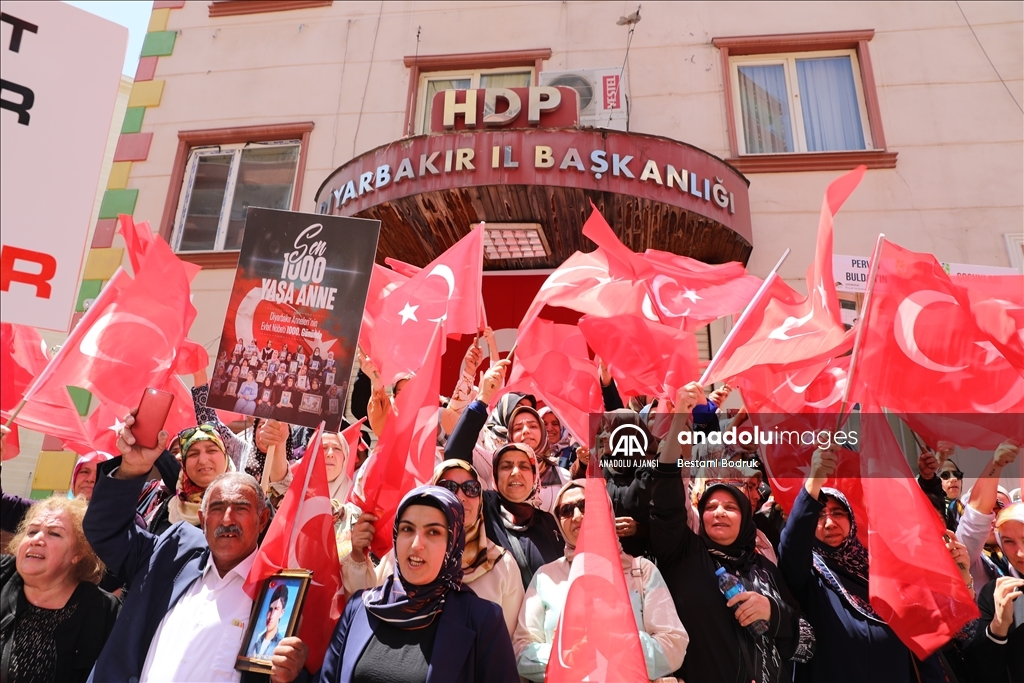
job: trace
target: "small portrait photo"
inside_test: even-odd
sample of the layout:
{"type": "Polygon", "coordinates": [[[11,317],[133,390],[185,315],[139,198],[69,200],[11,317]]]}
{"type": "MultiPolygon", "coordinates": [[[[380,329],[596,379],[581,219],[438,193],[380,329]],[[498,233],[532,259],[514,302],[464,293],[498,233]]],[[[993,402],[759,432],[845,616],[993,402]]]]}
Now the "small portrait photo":
{"type": "Polygon", "coordinates": [[[227,387],[225,391],[225,395],[230,396],[237,396],[238,381],[232,381],[227,384],[227,387]]]}
{"type": "Polygon", "coordinates": [[[262,383],[266,377],[267,373],[268,372],[264,370],[260,370],[257,374],[256,376],[256,380],[258,383],[262,383]]]}
{"type": "Polygon", "coordinates": [[[212,382],[211,386],[211,390],[213,394],[221,394],[223,390],[224,386],[224,379],[221,377],[215,377],[212,382]]]}
{"type": "Polygon", "coordinates": [[[268,388],[262,391],[261,400],[268,403],[271,401],[273,390],[268,388]]]}
{"type": "Polygon", "coordinates": [[[340,410],[339,403],[339,399],[335,398],[330,398],[328,402],[329,402],[329,413],[333,415],[339,414],[340,410]]]}
{"type": "Polygon", "coordinates": [[[257,599],[254,603],[242,648],[238,655],[235,668],[241,671],[270,673],[272,653],[282,639],[294,635],[297,629],[298,620],[304,601],[311,574],[307,569],[288,569],[271,576],[264,581],[257,599]]]}
{"type": "Polygon", "coordinates": [[[322,403],[323,397],[319,395],[307,393],[303,393],[298,411],[316,414],[320,414],[322,411],[322,403]]]}
{"type": "Polygon", "coordinates": [[[304,390],[308,388],[308,376],[300,373],[296,379],[296,384],[299,388],[304,390]]]}
{"type": "Polygon", "coordinates": [[[293,360],[289,364],[288,370],[290,374],[296,374],[298,370],[298,365],[299,365],[297,361],[293,360]]]}
{"type": "Polygon", "coordinates": [[[311,370],[315,371],[319,371],[320,369],[320,364],[321,364],[320,360],[311,360],[309,366],[311,370]]]}
{"type": "Polygon", "coordinates": [[[281,396],[279,403],[282,406],[292,406],[292,391],[282,391],[281,396]]]}
{"type": "Polygon", "coordinates": [[[326,372],[324,376],[324,384],[328,386],[334,385],[335,381],[335,373],[331,372],[326,372]]]}
{"type": "Polygon", "coordinates": [[[295,356],[295,360],[300,364],[305,364],[306,359],[306,355],[300,351],[295,356]]]}

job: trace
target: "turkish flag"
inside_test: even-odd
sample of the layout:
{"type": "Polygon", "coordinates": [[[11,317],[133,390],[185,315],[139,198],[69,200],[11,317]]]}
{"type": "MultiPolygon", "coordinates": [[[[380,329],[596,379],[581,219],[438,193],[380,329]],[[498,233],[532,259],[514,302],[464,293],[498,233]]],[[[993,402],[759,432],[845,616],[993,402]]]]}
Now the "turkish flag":
{"type": "Polygon", "coordinates": [[[405,375],[418,371],[425,361],[425,355],[435,324],[442,324],[445,335],[457,336],[476,333],[482,328],[481,288],[483,255],[483,227],[479,226],[382,300],[379,314],[374,316],[371,342],[384,384],[390,384],[405,375]]]}
{"type": "Polygon", "coordinates": [[[834,216],[862,179],[866,167],[862,165],[833,181],[827,188],[820,213],[815,258],[807,273],[807,296],[801,296],[773,273],[740,320],[729,343],[719,350],[703,383],[712,384],[725,380],[757,365],[796,363],[835,357],[837,348],[847,340],[839,306],[832,266],[833,222],[834,216]]]}
{"type": "Polygon", "coordinates": [[[656,250],[647,250],[643,256],[658,272],[645,281],[655,311],[664,324],[692,332],[704,325],[723,317],[743,310],[751,300],[762,283],[760,279],[748,274],[742,264],[735,262],[718,265],[711,265],[683,256],[656,250]]]}
{"type": "Polygon", "coordinates": [[[610,269],[616,276],[636,280],[641,280],[654,275],[654,268],[651,263],[622,243],[592,201],[589,201],[592,211],[582,229],[582,234],[597,244],[600,249],[604,252],[610,263],[610,269]]]}
{"type": "Polygon", "coordinates": [[[1024,275],[1006,275],[986,276],[952,275],[950,281],[966,290],[975,324],[987,335],[990,343],[1016,368],[1024,368],[1024,275]]]}
{"type": "Polygon", "coordinates": [[[371,272],[366,303],[364,309],[359,337],[359,344],[363,352],[372,358],[376,357],[373,347],[373,332],[375,328],[375,322],[382,309],[384,299],[409,279],[388,268],[374,264],[371,272]]]}
{"type": "Polygon", "coordinates": [[[255,600],[263,581],[272,575],[286,568],[303,568],[313,573],[305,599],[302,622],[298,635],[309,648],[309,655],[305,666],[308,671],[315,672],[320,668],[336,624],[345,605],[340,563],[336,547],[333,517],[322,440],[322,424],[313,436],[305,455],[294,469],[294,480],[269,527],[244,584],[244,591],[255,600]]]}
{"type": "MultiPolygon", "coordinates": [[[[123,415],[136,407],[146,387],[165,388],[174,373],[178,351],[196,314],[190,300],[190,290],[186,275],[178,260],[161,240],[154,240],[148,250],[145,262],[134,281],[122,270],[116,272],[30,391],[27,398],[46,397],[56,387],[77,386],[90,391],[116,415],[123,415]]],[[[195,417],[190,398],[184,408],[195,425],[195,417]]]]}
{"type": "Polygon", "coordinates": [[[543,319],[536,319],[525,328],[520,328],[513,365],[505,387],[492,398],[492,409],[502,394],[510,392],[533,394],[560,417],[563,424],[576,440],[585,445],[590,445],[590,415],[603,413],[603,403],[597,368],[589,356],[586,340],[577,326],[554,323],[543,319]]]}
{"type": "Polygon", "coordinates": [[[991,336],[977,326],[968,291],[954,284],[932,255],[912,252],[887,241],[881,247],[874,287],[861,323],[864,327],[850,382],[852,400],[875,403],[897,412],[932,445],[941,438],[965,447],[994,448],[1005,438],[1024,438],[1024,369],[1011,364],[994,343],[991,336]]]}
{"type": "Polygon", "coordinates": [[[385,264],[391,268],[391,270],[406,278],[411,278],[418,274],[422,269],[412,264],[390,257],[385,257],[385,264]]]}
{"type": "Polygon", "coordinates": [[[350,482],[353,480],[358,451],[358,445],[361,438],[361,426],[368,419],[365,416],[342,431],[340,435],[342,442],[346,444],[347,449],[344,473],[350,482]]]}
{"type": "Polygon", "coordinates": [[[424,367],[403,388],[396,400],[396,412],[389,416],[375,450],[364,463],[349,494],[347,502],[352,502],[365,512],[370,512],[378,517],[371,551],[378,557],[383,557],[391,549],[395,514],[402,497],[409,491],[428,482],[431,478],[435,464],[437,431],[439,418],[439,394],[442,332],[439,324],[435,324],[432,338],[429,342],[424,367]]]}
{"type": "Polygon", "coordinates": [[[694,334],[635,316],[624,315],[614,318],[582,317],[578,325],[588,345],[607,364],[620,392],[629,395],[643,395],[665,397],[673,397],[679,388],[699,376],[697,343],[694,334]]]}
{"type": "Polygon", "coordinates": [[[944,542],[945,525],[916,481],[882,411],[875,406],[867,406],[861,417],[863,439],[861,465],[867,519],[869,562],[869,592],[872,607],[900,638],[919,658],[924,659],[948,642],[965,624],[979,616],[973,594],[964,583],[944,542]]]}
{"type": "Polygon", "coordinates": [[[590,478],[585,489],[586,514],[581,527],[570,571],[565,602],[554,633],[545,679],[550,683],[575,683],[579,681],[648,681],[647,669],[621,563],[619,543],[615,532],[613,515],[603,478],[590,478]]]}

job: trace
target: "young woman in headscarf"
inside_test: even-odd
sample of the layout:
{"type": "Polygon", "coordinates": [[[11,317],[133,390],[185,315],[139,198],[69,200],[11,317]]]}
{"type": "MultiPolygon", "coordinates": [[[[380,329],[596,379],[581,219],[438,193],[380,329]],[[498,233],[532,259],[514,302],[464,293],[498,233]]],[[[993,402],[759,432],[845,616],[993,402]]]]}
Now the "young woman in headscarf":
{"type": "Polygon", "coordinates": [[[538,411],[527,405],[519,405],[510,415],[508,432],[510,442],[523,443],[533,448],[537,460],[539,487],[537,499],[539,503],[538,508],[550,513],[554,510],[554,499],[561,487],[570,480],[569,471],[557,465],[557,459],[553,456],[541,416],[538,411]]]}
{"type": "MultiPolygon", "coordinates": [[[[687,681],[735,681],[769,683],[792,680],[792,661],[805,661],[813,654],[814,640],[812,628],[803,621],[777,567],[755,551],[756,531],[748,498],[743,492],[728,484],[714,484],[706,489],[696,508],[702,522],[696,534],[687,521],[689,507],[679,459],[690,459],[690,448],[671,438],[663,443],[651,488],[651,537],[653,553],[691,640],[687,656],[677,676],[687,681]],[[745,590],[727,601],[719,588],[716,572],[721,569],[739,579],[745,590]],[[747,628],[760,620],[768,623],[767,631],[757,637],[747,628]]],[[[694,381],[677,392],[671,434],[692,430],[690,416],[693,406],[703,399],[703,389],[694,381]]]]}
{"type": "MultiPolygon", "coordinates": [[[[521,610],[513,640],[520,675],[531,681],[544,681],[556,627],[565,604],[569,586],[569,575],[585,513],[584,497],[588,479],[576,479],[565,484],[556,495],[556,510],[565,545],[565,556],[541,567],[532,580],[521,610]]],[[[670,594],[659,571],[650,560],[619,553],[647,669],[647,677],[652,680],[671,675],[683,662],[689,638],[678,616],[670,594]]],[[[601,479],[588,480],[600,485],[601,479]]]]}
{"type": "Polygon", "coordinates": [[[550,407],[545,406],[538,411],[539,416],[541,417],[551,450],[551,456],[559,466],[567,470],[572,462],[575,449],[571,434],[562,424],[560,420],[550,407]]]}
{"type": "Polygon", "coordinates": [[[868,551],[857,537],[857,529],[851,506],[840,491],[822,486],[835,470],[838,456],[832,451],[817,450],[813,455],[808,479],[796,499],[781,538],[779,550],[779,568],[818,635],[817,650],[810,662],[798,668],[798,679],[810,681],[889,681],[893,682],[946,681],[936,654],[922,663],[900,640],[871,607],[868,592],[868,551]]]}
{"type": "MultiPolygon", "coordinates": [[[[448,460],[441,463],[435,468],[431,484],[447,489],[457,496],[466,513],[466,544],[462,559],[463,584],[479,596],[500,605],[510,635],[514,631],[524,593],[520,572],[510,552],[490,541],[485,532],[482,490],[476,470],[469,464],[460,460],[448,460]]],[[[352,530],[353,551],[341,560],[346,593],[375,585],[382,585],[387,578],[393,574],[395,563],[394,551],[385,556],[375,570],[365,554],[373,537],[374,517],[362,517],[352,530]]]]}
{"type": "Polygon", "coordinates": [[[514,656],[499,606],[479,597],[463,585],[462,557],[465,545],[464,508],[455,495],[442,487],[424,486],[409,491],[398,507],[393,538],[397,562],[393,574],[379,587],[357,593],[348,602],[332,638],[318,679],[322,683],[343,683],[386,680],[395,683],[467,683],[475,681],[518,682],[514,656]]]}

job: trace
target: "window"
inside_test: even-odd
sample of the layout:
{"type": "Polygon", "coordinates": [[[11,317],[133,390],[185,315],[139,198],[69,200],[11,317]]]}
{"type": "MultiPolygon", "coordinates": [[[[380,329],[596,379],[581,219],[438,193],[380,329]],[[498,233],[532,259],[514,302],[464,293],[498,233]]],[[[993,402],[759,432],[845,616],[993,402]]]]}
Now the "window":
{"type": "Polygon", "coordinates": [[[868,45],[874,34],[872,30],[715,38],[711,41],[721,52],[730,151],[729,163],[744,173],[826,170],[849,170],[862,163],[871,168],[895,168],[897,153],[887,151],[868,45]]]}
{"type": "Polygon", "coordinates": [[[769,154],[803,152],[832,152],[870,149],[870,131],[865,128],[867,117],[859,81],[855,75],[859,70],[853,50],[847,51],[777,55],[766,57],[736,57],[731,59],[734,113],[742,139],[742,154],[769,154]]]}
{"type": "Polygon", "coordinates": [[[503,88],[528,87],[533,83],[533,69],[510,70],[506,69],[495,69],[463,72],[434,72],[423,74],[420,81],[418,101],[419,105],[417,134],[429,132],[431,107],[434,97],[438,92],[451,89],[503,88]]]}
{"type": "Polygon", "coordinates": [[[160,228],[160,236],[179,253],[182,259],[209,268],[235,268],[241,242],[246,210],[249,206],[299,211],[309,140],[314,124],[308,121],[291,123],[183,131],[178,131],[178,144],[171,172],[160,228]]]}
{"type": "Polygon", "coordinates": [[[291,207],[301,140],[223,145],[192,149],[187,164],[173,244],[177,252],[236,250],[240,248],[247,208],[251,206],[286,210],[291,207]]]}

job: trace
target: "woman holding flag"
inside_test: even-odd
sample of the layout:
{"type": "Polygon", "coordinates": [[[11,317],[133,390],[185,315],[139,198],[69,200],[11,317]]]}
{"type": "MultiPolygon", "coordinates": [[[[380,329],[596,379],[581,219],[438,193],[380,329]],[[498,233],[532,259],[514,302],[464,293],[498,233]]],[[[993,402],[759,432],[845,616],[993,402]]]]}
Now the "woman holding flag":
{"type": "Polygon", "coordinates": [[[512,648],[499,606],[478,597],[463,584],[462,558],[465,546],[464,509],[458,498],[445,488],[424,485],[409,492],[398,507],[393,535],[397,563],[393,574],[380,587],[356,593],[348,603],[330,642],[318,680],[322,683],[344,683],[367,680],[405,682],[452,683],[478,681],[517,683],[518,679],[512,648]]]}

